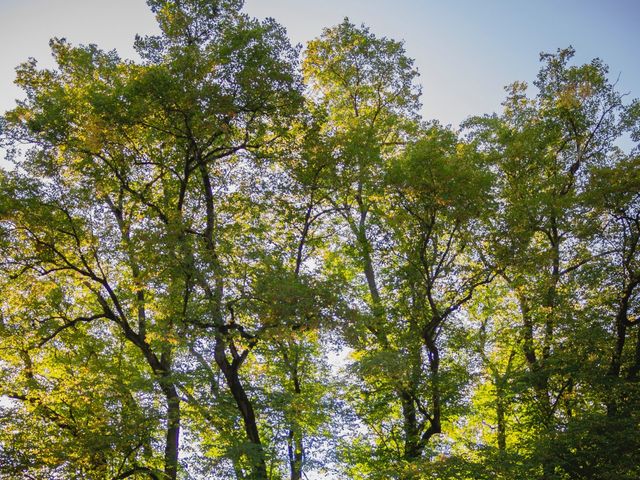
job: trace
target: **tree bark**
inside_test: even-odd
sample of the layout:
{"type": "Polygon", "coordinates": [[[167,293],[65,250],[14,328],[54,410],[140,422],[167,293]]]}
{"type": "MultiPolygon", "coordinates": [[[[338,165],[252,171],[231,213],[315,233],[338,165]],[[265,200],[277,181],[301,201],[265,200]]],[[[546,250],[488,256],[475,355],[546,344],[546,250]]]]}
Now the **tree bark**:
{"type": "MultiPolygon", "coordinates": [[[[622,357],[627,335],[629,302],[636,286],[638,282],[631,282],[626,285],[619,303],[615,318],[616,332],[615,344],[612,354],[610,366],[608,373],[609,378],[615,381],[620,378],[622,367],[622,357]]],[[[607,414],[610,418],[616,416],[618,412],[618,395],[617,388],[611,384],[609,399],[607,401],[607,414]]],[[[639,334],[635,355],[635,360],[627,375],[628,379],[634,379],[640,368],[640,336],[639,334]]]]}
{"type": "MultiPolygon", "coordinates": [[[[297,422],[294,421],[294,425],[289,429],[288,444],[288,455],[290,467],[290,480],[302,480],[302,471],[304,452],[302,434],[298,427],[297,422]]],[[[294,386],[294,395],[301,395],[301,386],[298,374],[297,364],[292,365],[292,378],[294,386]]]]}
{"type": "Polygon", "coordinates": [[[247,395],[238,373],[239,366],[236,362],[230,363],[226,357],[225,348],[225,341],[221,338],[217,338],[215,348],[215,359],[225,378],[228,387],[240,412],[247,437],[251,446],[251,450],[248,455],[252,465],[252,474],[251,478],[254,480],[265,480],[268,478],[264,450],[261,442],[255,414],[253,407],[247,395]]]}
{"type": "Polygon", "coordinates": [[[176,480],[177,476],[178,466],[179,440],[180,432],[180,400],[174,385],[166,385],[162,387],[167,403],[167,426],[164,464],[165,462],[165,477],[170,480],[176,480]]]}
{"type": "Polygon", "coordinates": [[[408,461],[412,461],[421,457],[422,449],[420,439],[420,432],[417,419],[416,408],[415,402],[410,393],[405,390],[401,390],[400,395],[403,419],[404,437],[405,442],[404,449],[404,458],[408,461]]]}
{"type": "Polygon", "coordinates": [[[288,454],[290,469],[290,480],[302,480],[302,472],[303,450],[302,439],[300,433],[296,433],[293,429],[289,430],[288,443],[288,454]]]}
{"type": "MultiPolygon", "coordinates": [[[[429,362],[429,371],[431,383],[431,415],[429,419],[429,427],[423,433],[421,439],[421,444],[425,446],[433,436],[441,433],[441,398],[439,378],[439,367],[440,361],[439,350],[431,333],[422,335],[427,350],[427,354],[429,362]]],[[[440,321],[431,322],[439,325],[440,321]]]]}

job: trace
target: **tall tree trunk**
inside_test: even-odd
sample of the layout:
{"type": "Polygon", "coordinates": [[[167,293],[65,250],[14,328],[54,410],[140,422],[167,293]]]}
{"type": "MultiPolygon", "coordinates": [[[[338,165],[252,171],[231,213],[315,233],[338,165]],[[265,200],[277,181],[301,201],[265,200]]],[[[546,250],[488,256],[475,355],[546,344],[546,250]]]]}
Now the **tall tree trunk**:
{"type": "MultiPolygon", "coordinates": [[[[288,454],[290,469],[290,480],[302,480],[302,471],[304,452],[302,434],[296,420],[290,429],[288,437],[288,454]]],[[[297,363],[293,363],[291,372],[294,388],[294,395],[301,395],[301,386],[298,371],[297,363]]]]}
{"type": "Polygon", "coordinates": [[[417,418],[416,407],[415,402],[411,394],[405,390],[401,390],[400,395],[403,419],[404,439],[405,443],[404,448],[404,458],[409,462],[420,458],[422,451],[420,439],[420,433],[417,418]]]}
{"type": "Polygon", "coordinates": [[[303,447],[301,434],[293,429],[290,429],[288,439],[288,454],[290,469],[290,480],[302,480],[302,475],[303,447]]]}
{"type": "Polygon", "coordinates": [[[619,378],[621,372],[622,360],[622,355],[626,339],[626,333],[627,327],[625,322],[626,314],[620,308],[616,317],[616,332],[615,343],[611,359],[609,371],[607,373],[612,382],[608,389],[609,393],[606,405],[608,417],[616,417],[618,410],[618,390],[615,383],[619,378]]]}
{"type": "MultiPolygon", "coordinates": [[[[550,426],[552,412],[549,388],[549,378],[542,362],[536,353],[534,342],[534,327],[527,298],[519,297],[523,326],[524,339],[523,346],[524,355],[530,372],[533,378],[532,382],[535,395],[541,414],[542,421],[540,422],[542,431],[547,432],[550,426]]],[[[553,473],[553,467],[546,455],[542,460],[543,480],[551,480],[553,473]]],[[[543,358],[547,355],[549,328],[549,319],[547,318],[545,324],[545,345],[543,354],[543,358]]]]}
{"type": "MultiPolygon", "coordinates": [[[[626,285],[619,303],[615,321],[616,327],[616,332],[615,343],[608,372],[610,379],[614,382],[620,377],[622,366],[622,358],[624,347],[626,342],[629,302],[636,286],[638,282],[631,282],[626,285]]],[[[618,390],[615,385],[611,385],[609,397],[607,401],[607,415],[610,417],[616,416],[618,412],[618,390]]],[[[640,343],[636,345],[636,351],[635,360],[628,374],[629,379],[635,377],[640,367],[640,343]]],[[[640,335],[637,340],[640,342],[640,335]]]]}
{"type": "Polygon", "coordinates": [[[238,371],[239,365],[228,361],[225,351],[225,343],[223,339],[217,338],[215,348],[215,359],[225,378],[228,387],[240,412],[247,437],[251,446],[251,450],[248,454],[252,467],[252,480],[265,480],[268,478],[264,450],[261,442],[255,414],[252,404],[248,397],[240,379],[238,371]]]}
{"type": "Polygon", "coordinates": [[[523,351],[528,368],[533,378],[532,383],[536,398],[544,417],[547,418],[550,412],[550,406],[551,402],[549,393],[548,382],[548,375],[540,361],[536,352],[534,341],[534,326],[528,301],[529,300],[520,296],[519,300],[521,312],[523,329],[523,351]]]}
{"type": "MultiPolygon", "coordinates": [[[[441,433],[441,396],[440,387],[439,368],[440,360],[439,351],[432,333],[435,329],[431,329],[430,333],[422,335],[427,350],[427,354],[429,362],[429,372],[431,383],[431,414],[429,427],[424,431],[421,438],[421,442],[423,446],[427,444],[430,439],[435,435],[441,433]]],[[[431,322],[436,325],[440,323],[440,320],[431,322]]]]}
{"type": "Polygon", "coordinates": [[[179,440],[180,432],[180,399],[174,385],[164,385],[162,389],[165,395],[167,404],[167,422],[164,465],[164,469],[165,477],[170,480],[176,480],[177,476],[178,466],[179,440]]]}

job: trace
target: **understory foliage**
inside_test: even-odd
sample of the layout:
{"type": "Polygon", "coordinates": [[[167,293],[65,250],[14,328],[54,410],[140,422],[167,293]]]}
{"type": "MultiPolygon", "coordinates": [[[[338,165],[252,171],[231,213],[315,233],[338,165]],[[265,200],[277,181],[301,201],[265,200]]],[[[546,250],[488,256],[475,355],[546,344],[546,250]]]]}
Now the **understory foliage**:
{"type": "Polygon", "coordinates": [[[324,31],[302,51],[291,45],[283,28],[272,19],[260,21],[243,14],[241,0],[148,0],[162,33],[135,39],[140,61],[125,60],[94,45],[75,46],[60,38],[50,41],[56,67],[44,70],[32,59],[17,67],[17,83],[26,95],[0,119],[0,140],[10,162],[0,173],[0,477],[10,479],[362,479],[640,479],[640,252],[640,149],[640,103],[624,99],[601,60],[574,66],[572,48],[541,54],[541,68],[532,88],[520,81],[508,86],[501,113],[470,118],[457,130],[420,118],[418,74],[401,44],[346,21],[324,31]]]}

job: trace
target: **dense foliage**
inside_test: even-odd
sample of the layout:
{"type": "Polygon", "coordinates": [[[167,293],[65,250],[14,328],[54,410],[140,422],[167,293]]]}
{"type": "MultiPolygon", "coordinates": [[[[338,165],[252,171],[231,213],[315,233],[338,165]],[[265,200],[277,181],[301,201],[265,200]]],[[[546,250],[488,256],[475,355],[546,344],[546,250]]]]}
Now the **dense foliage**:
{"type": "Polygon", "coordinates": [[[258,21],[242,13],[242,0],[149,0],[162,34],[137,39],[138,63],[92,46],[74,46],[59,38],[50,41],[57,68],[43,70],[31,59],[16,70],[26,97],[0,119],[0,139],[14,165],[0,172],[0,477],[11,479],[276,479],[329,478],[368,479],[640,479],[640,177],[640,149],[619,147],[640,140],[640,102],[626,102],[600,60],[575,67],[571,48],[543,55],[533,95],[522,81],[508,87],[502,113],[468,119],[459,131],[420,118],[418,75],[402,44],[345,21],[309,43],[303,53],[291,46],[283,28],[272,20],[258,21]]]}

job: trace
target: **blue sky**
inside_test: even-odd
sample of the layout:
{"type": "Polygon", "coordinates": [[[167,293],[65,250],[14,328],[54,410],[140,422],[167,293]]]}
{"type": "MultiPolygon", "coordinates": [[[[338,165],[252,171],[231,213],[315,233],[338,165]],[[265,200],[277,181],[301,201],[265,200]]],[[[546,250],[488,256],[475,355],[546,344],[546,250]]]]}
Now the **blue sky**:
{"type": "MultiPolygon", "coordinates": [[[[613,79],[620,75],[619,88],[633,97],[640,97],[640,64],[636,50],[640,44],[640,0],[423,0],[246,0],[245,11],[257,17],[272,16],[286,27],[294,43],[304,43],[320,34],[323,27],[332,26],[347,16],[355,23],[365,23],[378,35],[404,40],[408,55],[416,59],[423,87],[423,114],[426,119],[439,119],[442,123],[456,125],[469,115],[489,113],[497,110],[504,95],[503,86],[516,80],[532,81],[538,69],[538,53],[572,45],[577,49],[576,61],[583,62],[599,56],[609,65],[613,79]]],[[[0,0],[0,110],[9,109],[20,93],[12,84],[15,65],[31,56],[49,66],[48,39],[54,36],[66,37],[72,43],[95,43],[106,49],[116,48],[123,56],[133,56],[131,46],[135,33],[155,33],[155,21],[142,0],[0,0]]]]}

